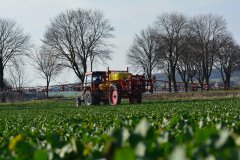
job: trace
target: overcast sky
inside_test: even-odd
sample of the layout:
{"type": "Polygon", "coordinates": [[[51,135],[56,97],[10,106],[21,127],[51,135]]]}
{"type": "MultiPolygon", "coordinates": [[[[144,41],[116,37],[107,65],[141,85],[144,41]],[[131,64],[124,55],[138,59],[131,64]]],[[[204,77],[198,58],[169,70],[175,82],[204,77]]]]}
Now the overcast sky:
{"type": "MultiPolygon", "coordinates": [[[[69,9],[77,8],[90,9],[98,9],[102,10],[107,18],[115,29],[114,33],[115,37],[111,42],[115,45],[113,59],[107,64],[113,69],[125,69],[128,65],[126,62],[126,55],[133,40],[134,35],[143,29],[153,24],[157,16],[163,13],[169,13],[174,11],[181,12],[188,16],[211,13],[223,16],[227,22],[228,29],[233,35],[237,42],[240,43],[240,11],[239,13],[240,5],[240,0],[0,0],[0,18],[9,18],[14,20],[23,27],[25,31],[31,35],[33,44],[40,45],[42,37],[51,18],[53,18],[60,13],[69,9]]],[[[61,77],[53,81],[53,83],[63,82],[75,82],[77,77],[71,76],[71,78],[62,76],[61,77]]],[[[108,66],[95,66],[96,70],[100,69],[103,70],[108,66]]],[[[33,79],[32,84],[38,84],[42,82],[33,79]]]]}

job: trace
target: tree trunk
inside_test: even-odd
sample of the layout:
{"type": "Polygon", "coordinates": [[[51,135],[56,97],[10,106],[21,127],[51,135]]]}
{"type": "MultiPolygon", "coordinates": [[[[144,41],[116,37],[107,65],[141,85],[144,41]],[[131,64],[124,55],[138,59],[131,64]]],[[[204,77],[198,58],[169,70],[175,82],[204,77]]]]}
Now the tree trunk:
{"type": "Polygon", "coordinates": [[[5,86],[4,81],[4,69],[3,62],[1,61],[3,61],[1,57],[0,59],[0,91],[3,91],[5,86]]]}
{"type": "MultiPolygon", "coordinates": [[[[207,91],[208,89],[209,91],[209,76],[204,77],[206,78],[207,91]]],[[[203,89],[203,88],[202,87],[202,89],[203,89]]]]}
{"type": "Polygon", "coordinates": [[[87,71],[87,61],[86,60],[84,61],[82,67],[83,65],[83,70],[84,72],[81,78],[82,83],[84,83],[85,74],[87,71]]]}
{"type": "Polygon", "coordinates": [[[173,84],[174,92],[177,93],[178,91],[176,80],[175,72],[176,72],[174,67],[172,67],[171,70],[171,77],[173,84]]]}
{"type": "Polygon", "coordinates": [[[172,93],[172,83],[171,79],[168,83],[169,87],[169,93],[172,93]]]}
{"type": "Polygon", "coordinates": [[[224,80],[223,79],[224,89],[227,89],[227,82],[228,81],[224,80]]]}
{"type": "Polygon", "coordinates": [[[168,80],[169,93],[173,92],[172,91],[172,84],[171,75],[167,75],[168,79],[168,80]]]}
{"type": "Polygon", "coordinates": [[[231,74],[227,73],[225,73],[226,77],[226,79],[224,83],[225,89],[230,89],[230,84],[231,74]]]}
{"type": "Polygon", "coordinates": [[[90,64],[91,66],[90,67],[92,68],[90,68],[92,73],[93,69],[93,58],[90,63],[92,64],[90,64]]]}
{"type": "Polygon", "coordinates": [[[193,78],[191,75],[190,79],[191,83],[194,83],[193,78]]]}
{"type": "Polygon", "coordinates": [[[3,91],[5,86],[4,82],[3,73],[3,68],[4,67],[0,66],[0,91],[3,91]]]}
{"type": "Polygon", "coordinates": [[[152,77],[151,73],[147,73],[148,79],[152,79],[152,77]]]}
{"type": "Polygon", "coordinates": [[[185,92],[188,92],[188,82],[184,82],[185,92]]]}
{"type": "Polygon", "coordinates": [[[204,80],[199,78],[198,79],[198,83],[200,84],[201,90],[203,90],[203,84],[204,80]]]}
{"type": "Polygon", "coordinates": [[[49,87],[49,80],[47,79],[46,94],[48,100],[49,96],[49,93],[48,95],[49,87]]]}
{"type": "Polygon", "coordinates": [[[5,86],[4,81],[4,70],[3,61],[1,57],[0,60],[0,92],[2,92],[1,101],[2,102],[6,102],[6,96],[4,90],[5,86]]]}

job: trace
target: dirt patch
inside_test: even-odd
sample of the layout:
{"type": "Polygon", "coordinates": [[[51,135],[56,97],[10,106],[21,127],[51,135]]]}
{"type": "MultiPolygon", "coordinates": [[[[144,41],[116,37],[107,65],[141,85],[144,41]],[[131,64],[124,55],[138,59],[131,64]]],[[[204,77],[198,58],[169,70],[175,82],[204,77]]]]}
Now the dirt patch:
{"type": "Polygon", "coordinates": [[[200,91],[196,92],[178,93],[158,93],[148,94],[144,94],[143,98],[147,100],[157,100],[161,99],[166,100],[170,100],[187,99],[206,99],[223,98],[233,98],[240,97],[240,90],[226,90],[228,91],[220,90],[216,90],[212,91],[213,90],[209,91],[200,91]]]}

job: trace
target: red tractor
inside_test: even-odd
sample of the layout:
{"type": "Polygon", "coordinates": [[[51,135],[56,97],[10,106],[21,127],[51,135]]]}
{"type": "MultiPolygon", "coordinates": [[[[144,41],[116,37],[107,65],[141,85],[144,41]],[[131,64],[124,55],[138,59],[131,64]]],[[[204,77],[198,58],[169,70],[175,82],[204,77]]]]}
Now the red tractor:
{"type": "Polygon", "coordinates": [[[150,81],[145,80],[145,79],[144,75],[134,75],[128,72],[128,68],[127,71],[115,71],[107,69],[109,70],[107,71],[101,71],[89,72],[85,74],[85,81],[82,87],[82,93],[81,91],[80,101],[82,101],[87,105],[99,105],[101,102],[105,104],[116,105],[121,103],[121,99],[124,98],[128,98],[131,105],[132,104],[141,103],[142,101],[142,93],[146,92],[147,88],[149,88],[145,86],[153,86],[148,84],[150,81]]]}

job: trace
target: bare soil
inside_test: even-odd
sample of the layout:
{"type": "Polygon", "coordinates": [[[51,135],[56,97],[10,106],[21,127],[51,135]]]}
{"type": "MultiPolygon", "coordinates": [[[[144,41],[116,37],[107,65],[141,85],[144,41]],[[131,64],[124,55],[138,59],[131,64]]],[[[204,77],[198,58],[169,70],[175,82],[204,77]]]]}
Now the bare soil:
{"type": "Polygon", "coordinates": [[[212,90],[208,91],[200,91],[190,92],[172,93],[156,93],[150,94],[152,93],[146,94],[144,94],[143,98],[146,100],[185,100],[204,99],[208,99],[225,98],[235,98],[240,97],[240,90],[212,90]]]}

